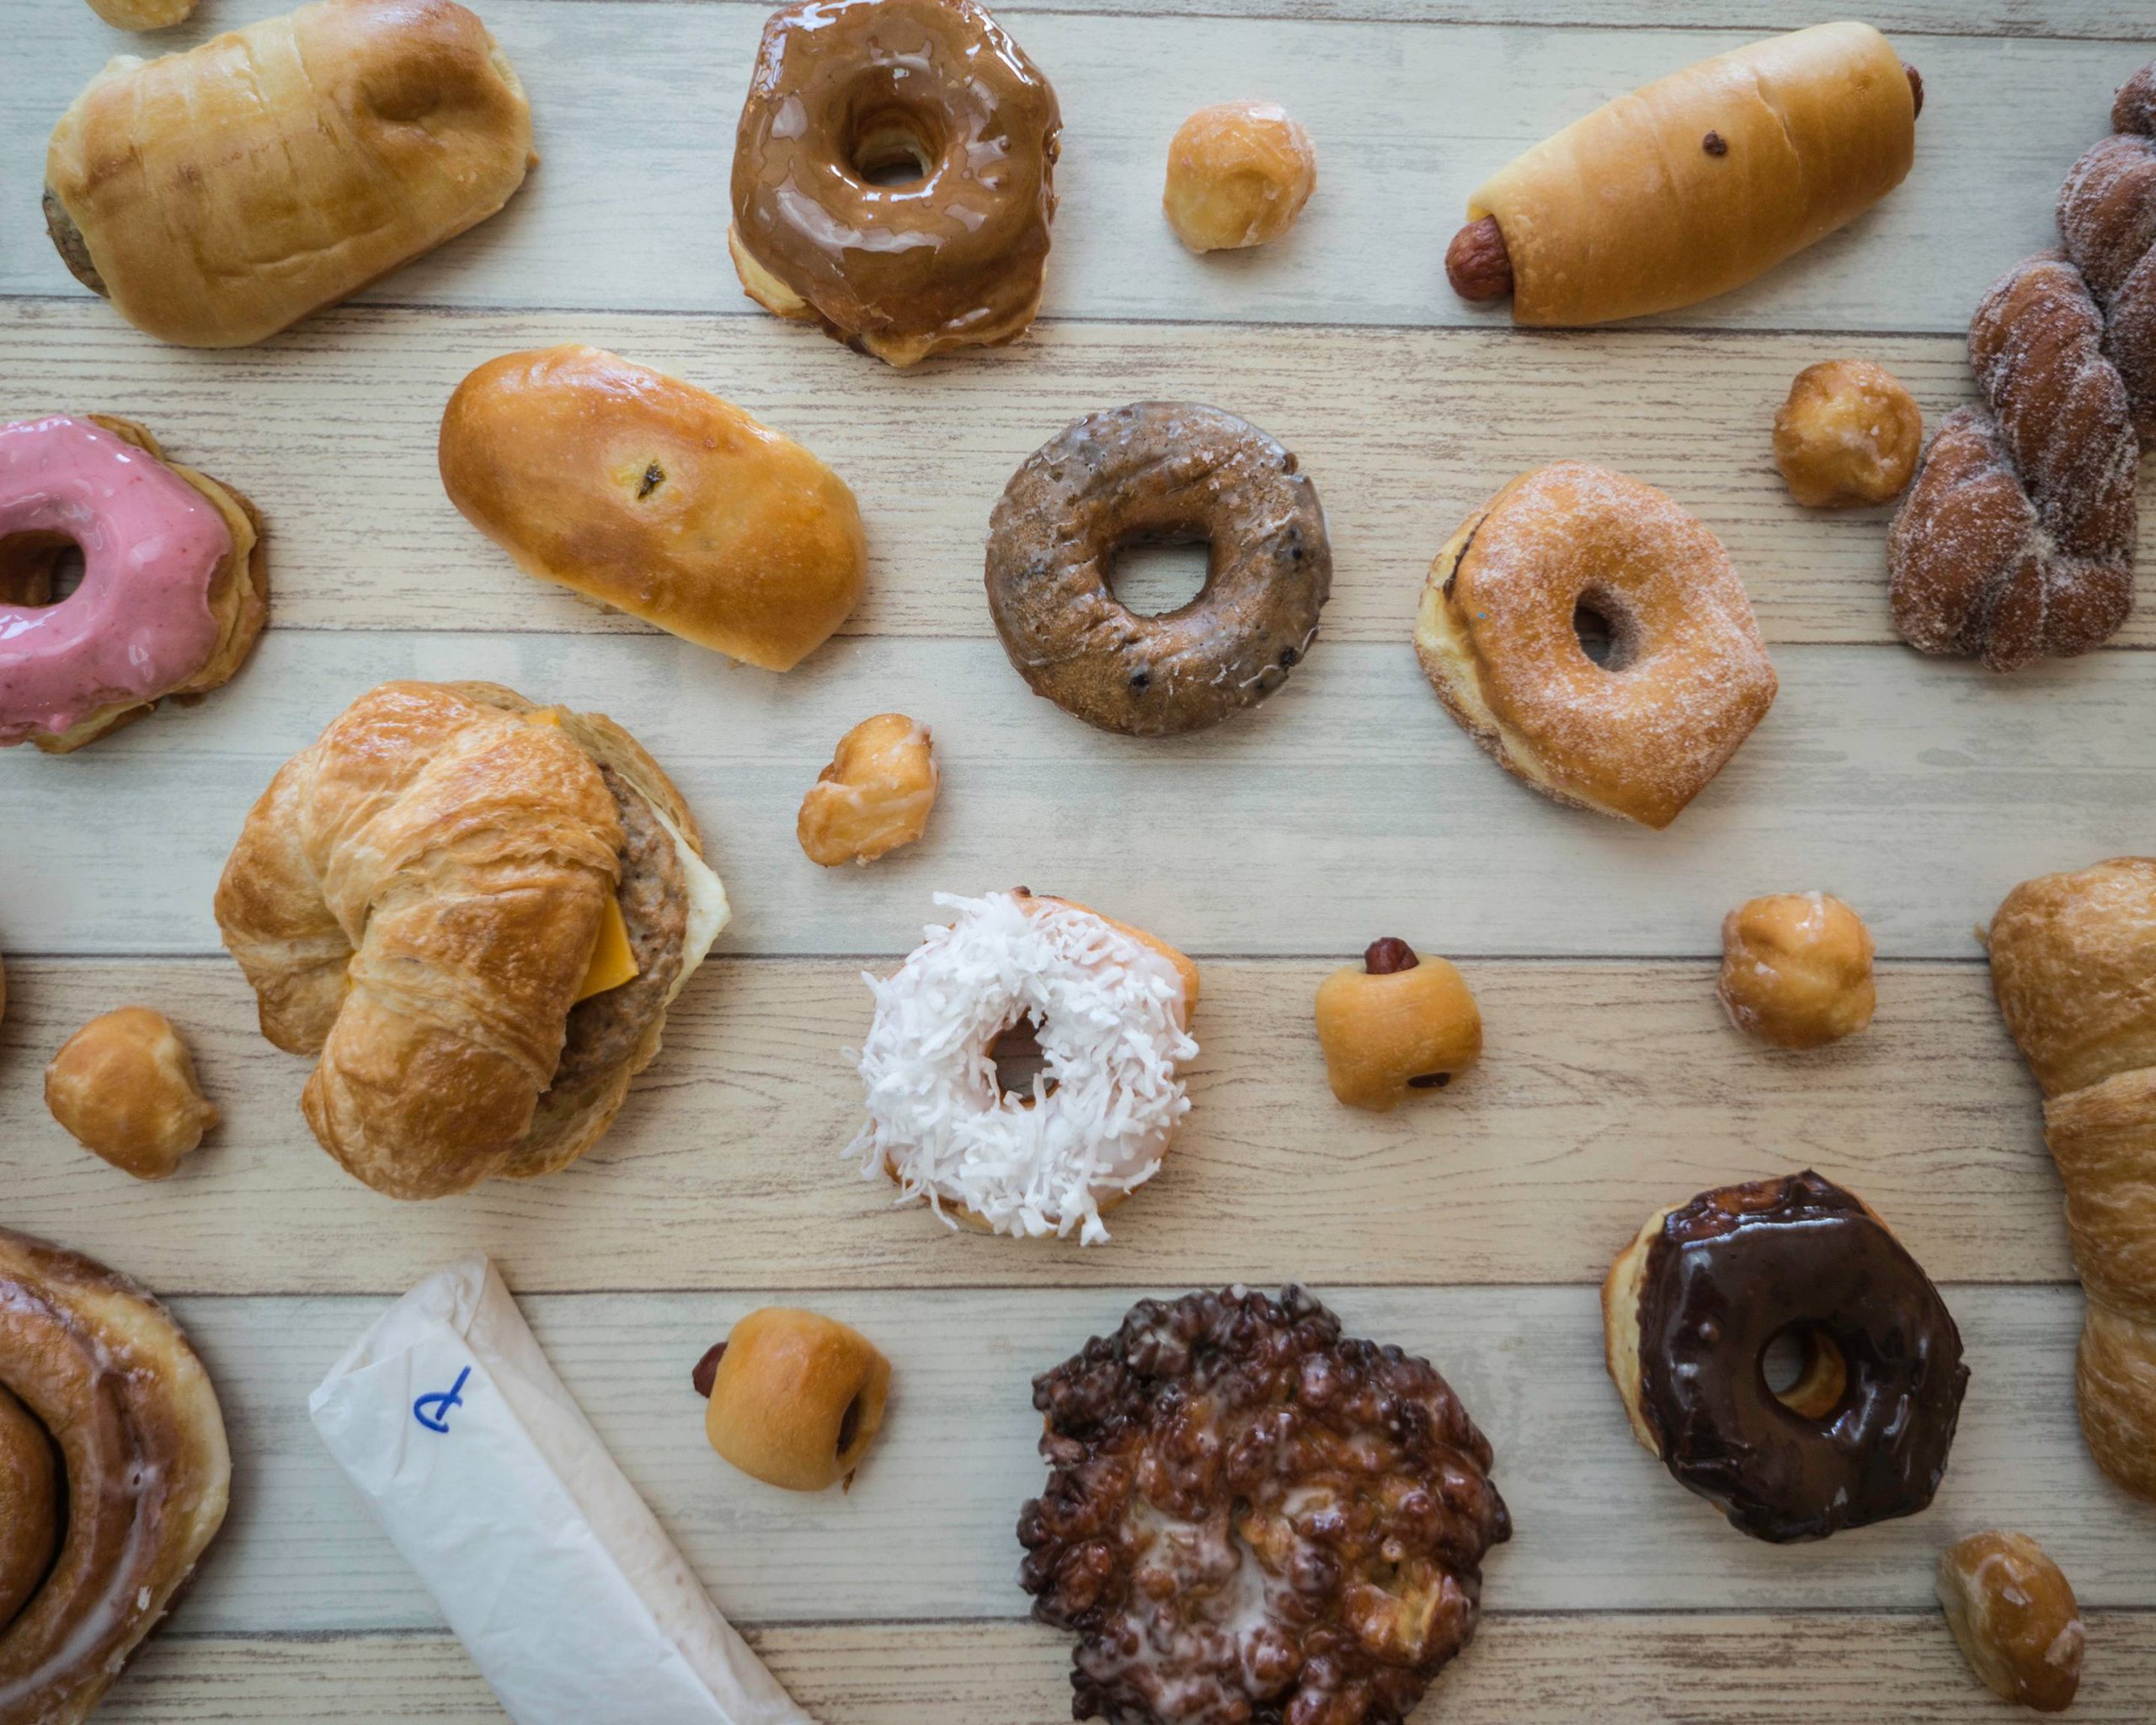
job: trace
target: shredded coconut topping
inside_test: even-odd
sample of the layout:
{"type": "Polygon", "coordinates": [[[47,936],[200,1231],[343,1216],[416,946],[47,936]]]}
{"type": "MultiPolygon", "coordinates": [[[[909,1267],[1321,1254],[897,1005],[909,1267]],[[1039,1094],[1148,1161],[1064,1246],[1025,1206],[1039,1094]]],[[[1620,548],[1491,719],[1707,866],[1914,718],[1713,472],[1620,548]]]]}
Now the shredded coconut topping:
{"type": "Polygon", "coordinates": [[[870,1178],[887,1173],[900,1185],[900,1203],[925,1199],[947,1223],[947,1204],[973,1212],[997,1232],[1029,1237],[1078,1231],[1082,1245],[1107,1241],[1100,1202],[1134,1189],[1156,1172],[1175,1126],[1189,1108],[1176,1066],[1198,1051],[1186,1029],[1183,982],[1168,959],[1097,916],[1053,900],[1001,892],[974,900],[939,893],[935,904],[956,914],[951,925],[926,927],[925,942],[888,981],[864,974],[877,1009],[858,1059],[868,1119],[847,1150],[870,1178]],[[999,1034],[1029,1016],[1037,1020],[1043,1068],[1027,1097],[1003,1092],[990,1051],[999,1034]]]}

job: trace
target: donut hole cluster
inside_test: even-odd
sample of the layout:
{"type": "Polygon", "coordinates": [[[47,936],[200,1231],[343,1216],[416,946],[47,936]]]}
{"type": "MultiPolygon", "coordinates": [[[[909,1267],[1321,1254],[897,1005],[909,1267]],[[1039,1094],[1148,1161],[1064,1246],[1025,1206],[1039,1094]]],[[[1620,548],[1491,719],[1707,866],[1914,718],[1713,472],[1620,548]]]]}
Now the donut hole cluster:
{"type": "Polygon", "coordinates": [[[1209,537],[1197,529],[1170,533],[1158,532],[1127,538],[1112,550],[1106,562],[1109,588],[1117,602],[1137,617],[1150,617],[1171,615],[1198,601],[1210,579],[1212,549],[1209,537]]]}
{"type": "Polygon", "coordinates": [[[0,537],[0,603],[36,609],[57,605],[72,594],[83,579],[85,564],[83,547],[69,535],[49,530],[30,530],[0,537]]]}
{"type": "Polygon", "coordinates": [[[1803,1419],[1823,1422],[1840,1406],[1848,1388],[1849,1375],[1846,1359],[1830,1332],[1814,1325],[1798,1323],[1785,1327],[1769,1338],[1760,1354],[1760,1369],[1768,1389],[1782,1405],[1803,1419]]]}
{"type": "Polygon", "coordinates": [[[843,158],[857,179],[866,185],[894,190],[917,188],[929,179],[946,151],[945,126],[937,114],[899,87],[905,74],[903,68],[878,68],[862,82],[851,103],[843,158]]]}

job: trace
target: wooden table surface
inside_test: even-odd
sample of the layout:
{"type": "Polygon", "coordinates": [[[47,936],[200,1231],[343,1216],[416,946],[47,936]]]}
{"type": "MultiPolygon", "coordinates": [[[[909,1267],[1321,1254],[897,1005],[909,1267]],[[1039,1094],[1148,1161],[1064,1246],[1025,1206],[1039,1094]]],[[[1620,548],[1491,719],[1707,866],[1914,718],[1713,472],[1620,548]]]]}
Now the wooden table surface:
{"type": "Polygon", "coordinates": [[[2090,658],[2001,678],[1897,645],[1885,606],[1885,512],[1806,514],[1787,500],[1768,459],[1771,412],[1801,365],[1842,355],[1885,360],[1936,417],[1969,396],[1961,333],[1985,285],[2048,238],[2056,187],[2152,44],[2144,0],[1889,0],[1875,17],[1927,79],[1916,170],[1879,210],[1746,291],[1651,324],[1583,335],[1520,334],[1444,290],[1442,248],[1482,174],[1611,93],[1801,17],[1770,0],[1045,0],[1002,14],[1059,89],[1066,125],[1044,316],[1020,345],[896,373],[750,307],[723,252],[732,127],[765,8],[718,0],[477,0],[530,89],[543,163],[505,212],[345,307],[253,350],[195,353],[152,344],[74,285],[44,239],[36,206],[45,131],[108,54],[179,47],[272,9],[270,0],[207,0],[193,24],[147,40],[108,31],[78,0],[4,0],[0,108],[0,414],[114,410],[253,496],[270,521],[273,626],[231,687],[67,758],[0,755],[0,932],[12,996],[0,1037],[0,1219],[103,1256],[171,1298],[219,1381],[236,1452],[233,1512],[195,1587],[101,1715],[137,1721],[498,1718],[489,1692],[307,1425],[305,1393],[391,1295],[462,1252],[495,1257],[568,1383],[728,1615],[826,1725],[1042,1725],[1066,1716],[1068,1640],[1025,1621],[1014,1518],[1043,1478],[1027,1384],[1145,1294],[1302,1279],[1358,1332],[1428,1354],[1492,1437],[1518,1534],[1486,1565],[1485,1628],[1417,1717],[1493,1721],[1983,1719],[2003,1715],[1962,1667],[1930,1599],[1939,1547],[1994,1524],[2041,1536],[2089,1608],[2084,1719],[2156,1717],[2156,1517],[2097,1475],[2075,1429],[2070,1364],[2080,1311],[2033,1089],[1997,1021],[1973,931],[2017,879],[2156,843],[2156,605],[2090,658]],[[296,1108],[307,1065],[270,1049],[211,917],[211,887],[252,797],[350,698],[393,676],[491,678],[626,722],[676,776],[710,836],[738,914],[610,1136],[565,1174],[407,1207],[349,1181],[312,1143],[296,1108]],[[1601,1368],[1594,1283],[1646,1211],[1715,1183],[1812,1165],[1866,1197],[1946,1288],[1974,1372],[1946,1483],[1929,1513],[1795,1549],[1737,1536],[1635,1445],[1601,1368]],[[862,968],[889,969],[918,938],[934,893],[1022,884],[1070,894],[1161,933],[1204,965],[1193,1112],[1173,1159],[1097,1249],[953,1236],[841,1162],[860,1097],[844,1049],[867,1021],[862,968]],[[1483,760],[1438,708],[1406,644],[1422,570],[1461,515],[1519,467],[1563,456],[1605,462],[1670,490],[1723,537],[1750,590],[1782,680],[1779,702],[1732,766],[1661,835],[1544,803],[1483,760]],[[714,389],[826,457],[861,496],[873,552],[869,595],[838,638],[787,677],[740,667],[521,576],[449,507],[435,473],[434,425],[455,382],[495,352],[589,339],[714,389]],[[1295,448],[1329,512],[1337,569],[1322,643],[1263,708],[1195,738],[1150,742],[1097,734],[1029,694],[994,639],[979,583],[986,515],[1013,466],[1079,413],[1143,397],[1213,400],[1295,448]],[[864,1328],[895,1363],[891,1418],[852,1493],[796,1498],[750,1482],[708,1451],[687,1367],[743,1311],[811,1303],[864,1328]],[[1331,1103],[1309,1022],[1316,980],[1388,932],[1460,960],[1486,1015],[1486,1060],[1449,1092],[1380,1118],[1331,1103]],[[1710,994],[1721,913],[1753,892],[1821,886],[1859,906],[1880,941],[1880,1013],[1867,1035],[1808,1057],[1764,1052],[1726,1028],[1710,994]],[[226,1124],[173,1182],[141,1186],[74,1147],[42,1109],[40,1066],[87,1016],[139,1000],[182,1025],[226,1124]],[[1320,190],[1291,238],[1251,254],[1187,255],[1157,209],[1166,141],[1189,109],[1235,96],[1284,101],[1316,141],[1320,190]],[[850,724],[896,708],[934,727],[946,784],[926,841],[867,870],[814,868],[792,840],[795,804],[850,724]]]}

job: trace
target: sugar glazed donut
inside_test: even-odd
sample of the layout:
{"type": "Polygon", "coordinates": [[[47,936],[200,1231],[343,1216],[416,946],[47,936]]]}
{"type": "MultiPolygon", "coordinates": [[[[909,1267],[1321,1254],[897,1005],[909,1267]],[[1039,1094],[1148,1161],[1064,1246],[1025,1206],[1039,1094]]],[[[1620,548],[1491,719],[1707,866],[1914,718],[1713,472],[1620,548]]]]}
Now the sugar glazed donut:
{"type": "Polygon", "coordinates": [[[1769,709],[1778,684],[1742,585],[1712,532],[1662,493],[1620,474],[1567,460],[1518,476],[1466,521],[1432,564],[1416,622],[1416,649],[1426,674],[1450,714],[1507,769],[1554,799],[1665,828],[1713,778],[1769,709]],[[1605,623],[1611,638],[1608,660],[1598,664],[1582,645],[1581,615],[1605,623]]]}
{"type": "Polygon", "coordinates": [[[267,619],[267,574],[258,516],[245,497],[201,473],[163,462],[157,442],[143,426],[111,416],[57,414],[0,427],[0,747],[28,740],[50,753],[67,753],[149,712],[163,697],[200,695],[234,676],[267,619]],[[71,594],[56,594],[59,560],[72,547],[82,554],[82,580],[71,594]]]}
{"type": "Polygon", "coordinates": [[[1943,1477],[1968,1375],[1956,1323],[1935,1288],[1881,1220],[1851,1194],[1811,1172],[1713,1190],[1652,1215],[1613,1264],[1602,1291],[1607,1363],[1637,1437],[1687,1488],[1716,1504],[1739,1530],[1774,1543],[1812,1539],[1924,1509],[1943,1477]],[[1769,1343],[1785,1335],[1803,1346],[1797,1379],[1780,1391],[1769,1385],[1765,1360],[1769,1343]]]}
{"type": "Polygon", "coordinates": [[[812,0],[775,12],[766,24],[737,131],[728,248],[748,296],[783,318],[818,321],[831,336],[900,367],[948,348],[1011,341],[1028,327],[1038,307],[1055,197],[1052,182],[1061,122],[1054,89],[1008,34],[973,0],[812,0]]]}
{"type": "Polygon", "coordinates": [[[1492,1450],[1445,1381],[1426,1360],[1342,1335],[1338,1319],[1298,1287],[1277,1300],[1239,1288],[1134,1306],[1119,1329],[1034,1381],[1033,1404],[1045,1418],[1039,1450],[1052,1468],[1044,1490],[1021,1514],[1022,1579],[1039,1621],[1075,1632],[1073,1717],[1131,1724],[1398,1725],[1476,1630],[1483,1554],[1511,1535],[1509,1513],[1489,1477],[1492,1450]]]}
{"type": "Polygon", "coordinates": [[[849,1148],[870,1178],[884,1173],[901,1188],[900,1201],[925,1200],[940,1215],[990,1231],[1023,1236],[1078,1235],[1089,1246],[1109,1237],[1100,1215],[1156,1173],[1188,1103],[1176,1068],[1198,1051],[1187,1028],[1199,990],[1196,965],[1155,938],[1076,905],[1020,889],[971,900],[940,893],[934,902],[957,914],[950,926],[928,927],[925,943],[889,980],[864,976],[876,999],[875,1018],[858,1056],[869,1118],[849,1148]],[[993,1061],[998,1037],[1033,1023],[1045,1067],[1025,1097],[1003,1092],[993,1061]]]}
{"type": "Polygon", "coordinates": [[[1137,735],[1176,734],[1209,727],[1275,690],[1307,653],[1330,589],[1332,556],[1317,491],[1290,452],[1254,425],[1213,407],[1189,403],[1142,403],[1086,416],[1035,451],[1011,478],[992,515],[985,566],[990,608],[1009,659],[1035,692],[1098,728],[1137,735]],[[1208,579],[1196,598],[1175,611],[1150,617],[1133,612],[1114,596],[1111,578],[1116,554],[1135,543],[1198,542],[1209,546],[1208,579]]]}

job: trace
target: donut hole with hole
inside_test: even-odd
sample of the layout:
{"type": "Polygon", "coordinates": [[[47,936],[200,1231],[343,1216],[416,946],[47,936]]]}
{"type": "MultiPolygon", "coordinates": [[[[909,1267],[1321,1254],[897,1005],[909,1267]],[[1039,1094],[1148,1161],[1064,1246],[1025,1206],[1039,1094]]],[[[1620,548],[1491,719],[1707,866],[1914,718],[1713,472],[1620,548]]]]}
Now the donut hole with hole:
{"type": "Polygon", "coordinates": [[[43,608],[58,605],[73,594],[83,579],[85,563],[82,546],[70,536],[49,530],[31,530],[0,537],[0,603],[30,608],[43,608]]]}
{"type": "Polygon", "coordinates": [[[1760,1355],[1759,1368],[1767,1389],[1782,1405],[1801,1419],[1823,1423],[1841,1406],[1848,1387],[1849,1377],[1846,1358],[1831,1334],[1820,1326],[1796,1323],[1785,1327],[1769,1339],[1760,1355]]]}
{"type": "Polygon", "coordinates": [[[1105,561],[1108,589],[1117,602],[1135,616],[1150,618],[1170,616],[1187,609],[1203,599],[1212,578],[1213,548],[1209,536],[1193,528],[1135,535],[1118,544],[1105,561]]]}
{"type": "Polygon", "coordinates": [[[947,141],[942,117],[907,90],[908,70],[901,67],[874,69],[864,76],[851,96],[842,161],[863,185],[878,190],[917,193],[925,190],[945,154],[947,141]]]}

